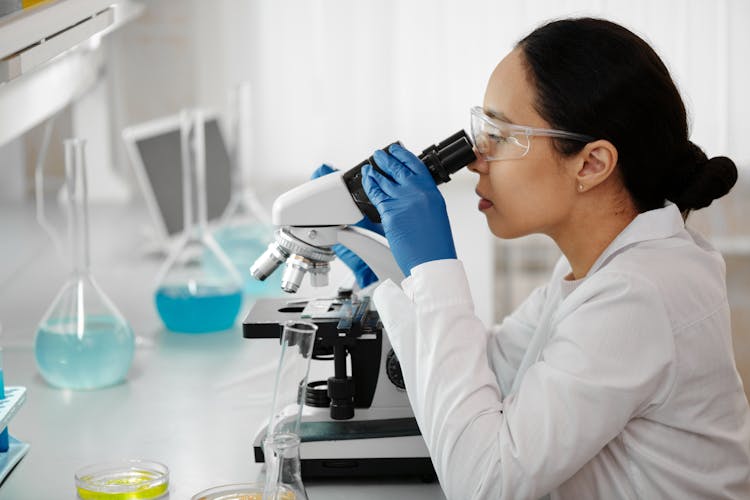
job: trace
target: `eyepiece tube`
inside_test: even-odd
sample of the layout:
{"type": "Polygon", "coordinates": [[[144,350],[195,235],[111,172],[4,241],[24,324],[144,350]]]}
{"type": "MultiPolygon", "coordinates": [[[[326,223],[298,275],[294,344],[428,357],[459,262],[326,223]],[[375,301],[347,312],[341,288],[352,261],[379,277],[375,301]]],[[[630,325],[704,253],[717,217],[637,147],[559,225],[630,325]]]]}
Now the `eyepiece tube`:
{"type": "Polygon", "coordinates": [[[470,141],[465,131],[462,129],[457,132],[451,136],[439,143],[435,146],[439,151],[450,145],[463,139],[470,143],[470,141]]]}
{"type": "MultiPolygon", "coordinates": [[[[450,181],[450,175],[472,162],[476,159],[472,144],[464,130],[460,130],[446,139],[435,145],[429,146],[419,156],[431,173],[433,178],[437,184],[450,181]]],[[[369,163],[373,168],[382,173],[372,156],[344,173],[342,177],[353,199],[362,213],[374,222],[381,222],[380,217],[374,206],[368,198],[362,186],[361,167],[369,163]]]]}

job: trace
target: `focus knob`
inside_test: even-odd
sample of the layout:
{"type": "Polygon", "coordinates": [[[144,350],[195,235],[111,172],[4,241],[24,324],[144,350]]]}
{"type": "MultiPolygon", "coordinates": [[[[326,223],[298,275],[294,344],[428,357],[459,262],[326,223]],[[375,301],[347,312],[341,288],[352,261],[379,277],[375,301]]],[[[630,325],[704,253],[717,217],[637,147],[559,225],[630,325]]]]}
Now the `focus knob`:
{"type": "Polygon", "coordinates": [[[399,361],[393,349],[391,349],[388,354],[386,360],[386,372],[389,379],[395,386],[405,391],[405,385],[402,372],[399,361]]]}

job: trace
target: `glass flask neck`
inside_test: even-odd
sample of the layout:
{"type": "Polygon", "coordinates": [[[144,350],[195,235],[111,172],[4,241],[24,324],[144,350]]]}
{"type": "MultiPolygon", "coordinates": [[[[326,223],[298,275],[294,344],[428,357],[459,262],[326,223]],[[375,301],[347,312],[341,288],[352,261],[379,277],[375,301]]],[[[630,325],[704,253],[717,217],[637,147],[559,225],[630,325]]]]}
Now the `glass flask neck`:
{"type": "Polygon", "coordinates": [[[201,233],[205,232],[207,215],[205,181],[206,160],[205,149],[205,118],[202,110],[194,110],[190,111],[184,110],[181,115],[181,155],[183,186],[183,226],[184,234],[191,238],[200,237],[201,233]]]}
{"type": "Polygon", "coordinates": [[[230,95],[229,101],[230,119],[230,153],[232,176],[232,192],[230,200],[222,215],[221,220],[221,225],[264,224],[270,223],[270,217],[250,185],[249,180],[252,175],[252,97],[251,86],[249,82],[242,82],[234,88],[230,95]]]}
{"type": "Polygon", "coordinates": [[[74,275],[81,276],[89,273],[90,262],[89,249],[89,223],[87,197],[87,186],[85,160],[85,139],[69,139],[64,141],[65,153],[65,181],[68,205],[68,227],[71,256],[74,275]]]}
{"type": "Polygon", "coordinates": [[[251,163],[251,155],[252,147],[251,143],[252,135],[251,121],[252,117],[251,108],[251,87],[249,82],[243,82],[236,87],[233,94],[233,102],[230,109],[234,110],[232,128],[232,188],[233,196],[242,196],[245,190],[245,176],[249,174],[251,163]]]}

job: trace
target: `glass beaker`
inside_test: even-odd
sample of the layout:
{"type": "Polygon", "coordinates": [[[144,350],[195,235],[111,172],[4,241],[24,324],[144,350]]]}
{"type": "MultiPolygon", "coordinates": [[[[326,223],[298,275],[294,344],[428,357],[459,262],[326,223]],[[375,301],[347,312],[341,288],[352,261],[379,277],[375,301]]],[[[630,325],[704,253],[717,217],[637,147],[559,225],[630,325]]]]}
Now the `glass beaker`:
{"type": "Polygon", "coordinates": [[[258,297],[281,294],[281,273],[274,273],[263,281],[257,280],[249,273],[249,269],[258,257],[264,253],[273,237],[274,229],[270,222],[270,217],[249,184],[252,167],[252,137],[251,88],[249,82],[242,82],[230,93],[229,106],[229,130],[232,176],[232,192],[230,200],[213,233],[216,240],[240,273],[243,280],[243,288],[247,298],[251,300],[258,297]]]}
{"type": "Polygon", "coordinates": [[[203,333],[225,330],[232,327],[242,304],[242,285],[240,275],[206,228],[205,153],[204,114],[199,110],[181,112],[181,158],[182,162],[184,225],[182,237],[168,257],[157,278],[155,297],[156,308],[163,322],[169,330],[186,333],[203,333]]]}
{"type": "Polygon", "coordinates": [[[40,321],[35,340],[35,357],[40,373],[47,382],[56,387],[75,389],[94,389],[112,385],[124,381],[133,359],[135,342],[132,330],[122,315],[95,281],[90,271],[87,187],[84,151],[86,142],[81,139],[70,139],[65,141],[65,181],[68,209],[68,233],[73,266],[72,275],[63,286],[40,321]]]}

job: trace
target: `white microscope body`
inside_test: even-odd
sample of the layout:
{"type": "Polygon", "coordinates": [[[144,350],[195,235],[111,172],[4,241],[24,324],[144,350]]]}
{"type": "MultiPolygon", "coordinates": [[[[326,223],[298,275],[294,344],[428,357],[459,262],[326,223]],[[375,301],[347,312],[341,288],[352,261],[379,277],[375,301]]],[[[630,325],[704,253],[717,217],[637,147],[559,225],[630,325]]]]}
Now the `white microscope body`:
{"type": "MultiPolygon", "coordinates": [[[[370,267],[381,282],[388,278],[399,284],[404,277],[391,253],[386,239],[379,234],[352,226],[364,216],[353,200],[342,178],[342,173],[338,171],[310,181],[279,196],[273,205],[272,220],[278,228],[275,241],[250,270],[256,278],[263,279],[284,262],[286,266],[281,287],[289,292],[295,292],[305,274],[310,274],[313,286],[327,286],[328,262],[336,257],[330,247],[338,243],[353,251],[370,267]]],[[[336,476],[357,475],[406,474],[411,466],[417,476],[430,477],[432,471],[427,448],[418,430],[405,390],[395,384],[388,374],[396,358],[384,330],[379,355],[380,364],[374,396],[368,409],[357,407],[352,418],[334,421],[328,408],[305,406],[302,416],[302,428],[307,423],[324,423],[326,429],[341,428],[346,438],[340,439],[334,434],[330,438],[307,440],[302,435],[301,456],[304,476],[307,463],[312,463],[308,475],[336,476]],[[394,433],[389,423],[411,421],[412,432],[404,432],[403,427],[394,433]],[[364,430],[357,439],[351,439],[352,432],[357,433],[364,430]]],[[[256,461],[265,431],[263,427],[255,437],[256,461]]],[[[375,288],[371,286],[358,293],[366,295],[375,288]]]]}
{"type": "MultiPolygon", "coordinates": [[[[331,301],[315,306],[317,301],[309,301],[303,310],[278,301],[255,304],[243,326],[243,335],[250,338],[278,337],[278,324],[285,314],[302,312],[302,318],[310,318],[319,325],[316,340],[332,347],[336,375],[327,379],[327,388],[322,396],[308,385],[300,430],[302,473],[309,476],[390,475],[417,475],[434,480],[435,473],[405,392],[400,366],[368,296],[372,285],[350,298],[341,298],[337,313],[331,301]],[[351,378],[348,373],[347,360],[351,362],[351,378]]],[[[331,246],[341,244],[363,259],[381,282],[388,279],[398,283],[404,278],[389,249],[386,239],[378,234],[354,226],[365,214],[373,221],[380,220],[376,208],[370,201],[362,185],[361,166],[369,164],[378,171],[375,160],[371,157],[346,172],[334,172],[308,182],[283,194],[275,201],[272,212],[273,223],[279,227],[275,240],[250,269],[253,276],[262,280],[282,264],[286,264],[281,288],[290,293],[296,292],[304,276],[309,273],[313,286],[327,286],[329,263],[336,257],[331,246]]],[[[426,148],[419,156],[436,183],[448,182],[451,175],[476,159],[471,141],[465,131],[460,130],[441,142],[426,148]]],[[[256,461],[263,461],[260,444],[265,432],[263,428],[255,438],[256,461]]]]}

